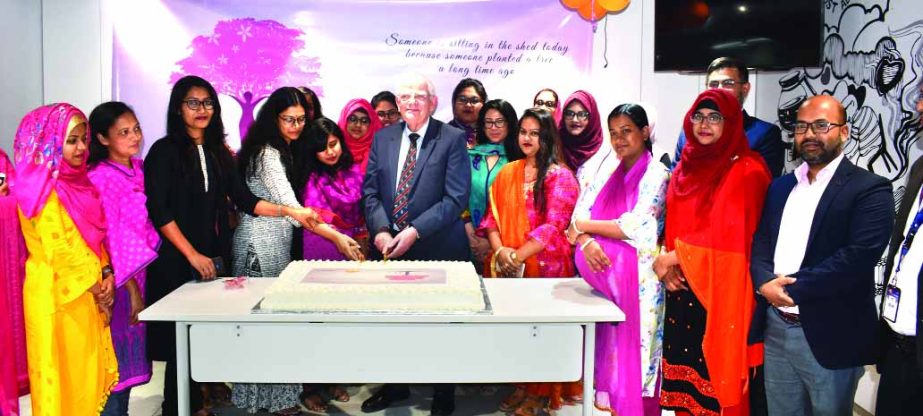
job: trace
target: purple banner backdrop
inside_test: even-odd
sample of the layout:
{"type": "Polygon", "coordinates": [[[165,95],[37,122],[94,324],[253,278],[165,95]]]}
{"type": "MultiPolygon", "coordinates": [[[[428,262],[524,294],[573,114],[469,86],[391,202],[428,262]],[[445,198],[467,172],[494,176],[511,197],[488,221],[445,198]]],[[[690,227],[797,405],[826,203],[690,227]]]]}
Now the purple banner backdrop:
{"type": "Polygon", "coordinates": [[[490,98],[506,98],[521,112],[540,88],[552,87],[564,97],[589,75],[593,47],[591,25],[555,0],[433,1],[426,0],[382,1],[369,0],[261,1],[150,0],[126,5],[113,1],[113,97],[134,107],[147,135],[145,149],[165,132],[166,107],[172,82],[186,74],[196,74],[211,81],[219,93],[230,146],[238,149],[241,132],[254,118],[263,100],[278,86],[308,86],[320,94],[325,115],[336,120],[343,105],[356,96],[369,99],[380,90],[393,89],[400,73],[421,72],[434,80],[441,100],[435,117],[447,121],[451,118],[451,92],[457,82],[464,77],[478,78],[485,84],[490,98]]]}

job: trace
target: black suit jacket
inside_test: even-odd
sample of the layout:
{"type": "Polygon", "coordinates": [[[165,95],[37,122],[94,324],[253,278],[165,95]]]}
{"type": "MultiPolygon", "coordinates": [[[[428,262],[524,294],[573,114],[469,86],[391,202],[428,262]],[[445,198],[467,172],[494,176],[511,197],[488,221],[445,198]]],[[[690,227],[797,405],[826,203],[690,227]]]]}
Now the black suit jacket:
{"type": "MultiPolygon", "coordinates": [[[[910,211],[923,183],[923,158],[919,158],[912,166],[905,187],[904,196],[899,207],[894,228],[891,235],[885,273],[885,285],[889,278],[897,255],[904,239],[904,232],[908,219],[912,220],[911,215],[917,214],[910,211]]],[[[922,274],[918,274],[917,311],[916,333],[918,337],[923,334],[923,285],[922,274]]],[[[916,346],[917,363],[923,363],[923,342],[917,341],[916,346]]],[[[882,336],[883,347],[882,352],[892,341],[890,337],[882,336]]],[[[883,326],[889,325],[881,318],[882,334],[886,334],[889,328],[883,326]]],[[[918,367],[923,375],[923,365],[918,367]]],[[[883,366],[879,366],[880,373],[883,366]]]]}
{"type": "MultiPolygon", "coordinates": [[[[418,230],[419,239],[402,258],[409,260],[452,260],[467,261],[469,257],[468,241],[460,214],[467,206],[471,184],[471,176],[466,147],[466,139],[463,131],[431,118],[419,149],[411,183],[408,223],[418,230]]],[[[365,216],[371,240],[381,231],[391,229],[392,209],[394,204],[400,147],[405,123],[400,122],[376,132],[369,156],[369,160],[362,190],[365,216]]],[[[373,258],[381,258],[373,246],[373,258]]]]}
{"type": "MultiPolygon", "coordinates": [[[[875,267],[885,248],[894,222],[893,195],[890,183],[884,178],[862,169],[843,158],[822,196],[814,213],[803,213],[814,216],[801,269],[790,275],[798,280],[785,288],[799,308],[803,330],[814,355],[822,366],[829,369],[855,367],[876,362],[878,354],[878,321],[875,299],[875,267]]],[[[770,185],[761,220],[753,240],[751,264],[751,274],[755,289],[774,278],[774,255],[781,219],[788,197],[798,181],[791,172],[777,179],[770,185]]],[[[768,303],[758,295],[758,304],[752,327],[751,339],[762,339],[768,303]]]]}

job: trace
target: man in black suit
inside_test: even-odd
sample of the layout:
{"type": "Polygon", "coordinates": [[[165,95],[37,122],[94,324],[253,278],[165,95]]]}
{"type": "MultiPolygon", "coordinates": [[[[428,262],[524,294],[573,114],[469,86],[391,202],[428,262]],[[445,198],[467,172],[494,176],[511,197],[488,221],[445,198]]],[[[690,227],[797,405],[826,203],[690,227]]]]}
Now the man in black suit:
{"type": "MultiPolygon", "coordinates": [[[[923,207],[921,203],[921,185],[923,181],[923,158],[919,158],[913,165],[910,171],[892,235],[887,261],[885,280],[885,289],[880,306],[882,347],[877,369],[881,375],[876,402],[876,416],[923,414],[923,343],[918,342],[917,336],[923,328],[923,303],[918,301],[923,295],[921,280],[923,268],[923,238],[919,241],[914,238],[923,220],[923,207]]],[[[920,127],[923,128],[923,84],[922,82],[916,108],[920,117],[920,127]]]]}
{"type": "Polygon", "coordinates": [[[807,100],[799,109],[795,126],[795,148],[804,163],[793,172],[776,179],[769,188],[761,220],[753,241],[751,263],[751,277],[760,295],[753,323],[754,331],[765,339],[765,382],[769,414],[851,415],[856,387],[866,365],[877,360],[878,327],[875,298],[875,267],[887,244],[894,218],[892,188],[886,179],[855,166],[843,156],[843,145],[850,135],[844,107],[832,96],[816,96],[807,100]]]}
{"type": "MultiPolygon", "coordinates": [[[[470,190],[471,178],[464,132],[432,118],[438,102],[433,84],[422,75],[407,76],[397,90],[398,106],[404,121],[384,128],[375,135],[363,184],[363,198],[366,222],[374,243],[371,258],[398,258],[412,260],[444,260],[467,261],[469,257],[468,240],[460,214],[467,205],[470,190]]],[[[362,411],[369,413],[385,409],[395,402],[410,397],[407,384],[388,384],[362,404],[362,411]]],[[[454,410],[454,384],[434,385],[434,393],[431,415],[451,415],[454,410]]]]}

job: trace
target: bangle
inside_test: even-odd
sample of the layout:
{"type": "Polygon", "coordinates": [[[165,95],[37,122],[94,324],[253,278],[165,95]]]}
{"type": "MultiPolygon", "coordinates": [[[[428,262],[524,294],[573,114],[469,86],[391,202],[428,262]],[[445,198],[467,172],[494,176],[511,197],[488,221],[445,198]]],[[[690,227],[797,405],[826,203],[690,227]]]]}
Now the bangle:
{"type": "Polygon", "coordinates": [[[280,203],[278,206],[277,204],[277,215],[278,217],[282,217],[283,216],[282,211],[283,211],[283,207],[280,203]]]}
{"type": "Polygon", "coordinates": [[[588,239],[582,244],[581,243],[580,250],[582,251],[591,243],[595,241],[595,238],[592,238],[592,237],[588,239]]]}
{"type": "Polygon", "coordinates": [[[576,219],[575,218],[573,222],[572,220],[571,226],[573,227],[574,231],[576,231],[578,235],[581,234],[586,234],[578,228],[576,223],[577,223],[578,220],[576,219]]]}
{"type": "Polygon", "coordinates": [[[104,279],[107,275],[114,274],[112,267],[109,265],[107,265],[103,267],[101,271],[101,275],[102,275],[104,279]]]}

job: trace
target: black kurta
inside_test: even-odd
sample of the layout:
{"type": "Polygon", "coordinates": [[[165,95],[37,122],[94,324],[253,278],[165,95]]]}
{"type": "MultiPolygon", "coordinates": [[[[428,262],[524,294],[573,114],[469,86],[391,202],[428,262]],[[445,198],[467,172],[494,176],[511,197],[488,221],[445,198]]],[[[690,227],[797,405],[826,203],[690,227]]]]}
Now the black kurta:
{"type": "MultiPolygon", "coordinates": [[[[144,163],[148,214],[161,236],[162,244],[158,252],[158,258],[148,266],[148,280],[146,291],[146,301],[148,305],[154,303],[193,278],[193,270],[184,255],[158,230],[173,220],[187,240],[201,254],[209,257],[222,256],[227,266],[231,264],[231,242],[232,234],[229,221],[229,198],[242,210],[252,215],[258,199],[245,187],[233,167],[222,173],[214,156],[205,151],[209,188],[205,191],[198,152],[194,146],[188,149],[194,154],[187,156],[184,140],[190,139],[167,136],[154,143],[147,154],[144,163]],[[191,157],[195,162],[192,167],[183,162],[191,157]]],[[[172,359],[175,354],[175,329],[172,323],[149,323],[148,349],[153,359],[158,360],[172,359]]]]}

